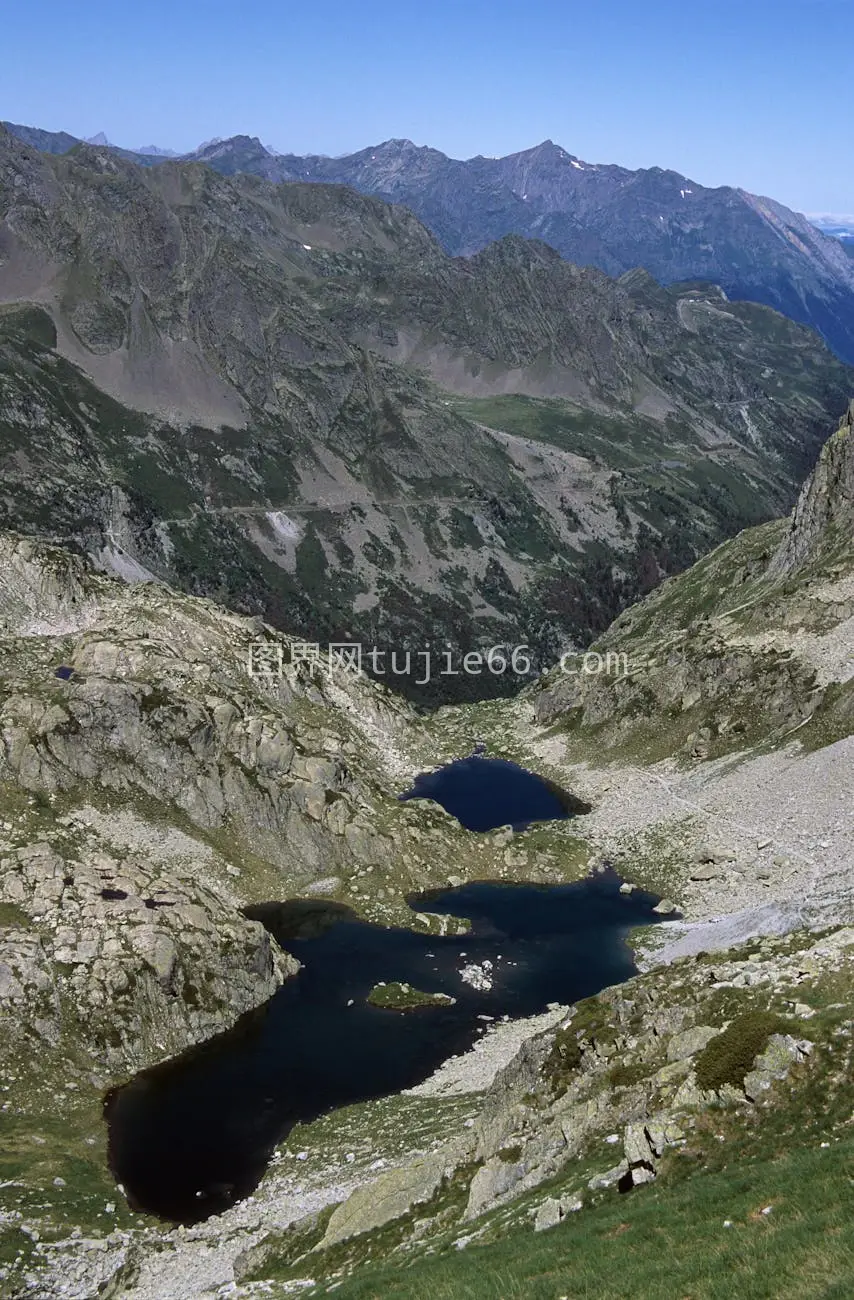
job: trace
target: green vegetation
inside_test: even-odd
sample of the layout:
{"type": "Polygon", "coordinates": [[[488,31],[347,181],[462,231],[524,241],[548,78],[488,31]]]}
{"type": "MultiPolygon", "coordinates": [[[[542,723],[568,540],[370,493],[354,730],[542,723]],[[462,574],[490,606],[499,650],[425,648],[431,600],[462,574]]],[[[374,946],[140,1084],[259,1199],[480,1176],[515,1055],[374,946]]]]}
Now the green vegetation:
{"type": "Polygon", "coordinates": [[[30,928],[32,923],[27,913],[13,903],[0,902],[0,929],[5,927],[16,928],[30,928]]]}
{"type": "Polygon", "coordinates": [[[455,1000],[446,994],[425,992],[406,983],[392,982],[377,984],[369,993],[367,1000],[371,1005],[386,1009],[405,1012],[422,1007],[449,1005],[455,1000]]]}
{"type": "Polygon", "coordinates": [[[558,1031],[548,1057],[543,1063],[542,1074],[553,1096],[558,1097],[565,1093],[580,1067],[583,1057],[583,1049],[577,1032],[571,1024],[568,1028],[558,1031]]]}
{"type": "Polygon", "coordinates": [[[608,1082],[615,1087],[629,1087],[639,1082],[652,1073],[653,1068],[648,1062],[637,1062],[619,1063],[609,1069],[607,1076],[608,1082]]]}
{"type": "MultiPolygon", "coordinates": [[[[751,1300],[846,1300],[854,1287],[854,1237],[850,1229],[850,1188],[854,1173],[852,1042],[850,1021],[851,969],[847,967],[798,986],[797,994],[816,1010],[808,1026],[815,1045],[808,1064],[794,1067],[786,1080],[773,1087],[760,1107],[718,1106],[697,1114],[687,1142],[666,1151],[655,1182],[624,1196],[613,1191],[591,1195],[586,1188],[590,1165],[572,1161],[556,1178],[471,1225],[464,1249],[458,1249],[461,1227],[432,1239],[428,1253],[416,1245],[351,1275],[334,1274],[306,1294],[348,1300],[420,1300],[424,1295],[446,1300],[562,1300],[625,1300],[628,1277],[632,1293],[649,1300],[728,1300],[733,1294],[751,1300]],[[533,1234],[530,1216],[547,1195],[570,1199],[580,1196],[584,1207],[547,1232],[533,1234]]],[[[601,999],[588,999],[577,1008],[578,1029],[595,1033],[602,1024],[601,999]]],[[[804,935],[760,943],[770,952],[795,952],[804,935]]],[[[763,1030],[771,1032],[793,1023],[764,1011],[763,1030]]],[[[650,977],[657,988],[687,966],[684,962],[672,972],[655,972],[650,977]]],[[[596,1151],[600,1170],[610,1147],[596,1151]]],[[[755,943],[743,946],[745,956],[757,950],[755,943]]],[[[366,1237],[367,1257],[376,1260],[366,1237]]]]}
{"type": "Polygon", "coordinates": [[[704,1090],[719,1090],[727,1084],[740,1089],[756,1058],[765,1048],[771,1035],[791,1033],[799,1028],[790,1020],[766,1011],[754,1010],[736,1017],[723,1032],[712,1039],[698,1055],[695,1062],[695,1071],[698,1084],[704,1090]]]}
{"type": "MultiPolygon", "coordinates": [[[[585,999],[576,1004],[569,1025],[557,1031],[551,1049],[542,1066],[542,1076],[551,1095],[555,1097],[561,1096],[571,1084],[580,1068],[586,1051],[593,1047],[610,1047],[614,1043],[617,1033],[612,1010],[607,1001],[597,995],[585,999]]],[[[649,1073],[651,1068],[646,1062],[638,1065],[617,1064],[611,1068],[610,1078],[612,1083],[624,1086],[649,1073]]],[[[642,1017],[636,1016],[628,1022],[630,1027],[640,1027],[642,1017]]]]}
{"type": "Polygon", "coordinates": [[[730,1300],[734,1294],[745,1300],[847,1300],[854,1285],[854,1239],[850,1230],[849,1188],[854,1164],[854,1142],[849,1138],[824,1150],[800,1147],[743,1167],[696,1175],[689,1181],[643,1189],[627,1199],[615,1197],[567,1218],[560,1226],[539,1235],[519,1228],[486,1245],[471,1244],[463,1251],[450,1249],[407,1268],[380,1268],[335,1285],[335,1291],[320,1286],[307,1294],[336,1296],[338,1300],[529,1300],[582,1300],[625,1300],[628,1291],[647,1300],[730,1300]]]}
{"type": "Polygon", "coordinates": [[[38,1224],[41,1235],[49,1239],[65,1237],[75,1226],[96,1235],[151,1222],[132,1213],[116,1187],[106,1162],[106,1134],[101,1116],[102,1103],[101,1088],[80,1070],[86,1058],[75,1059],[74,1044],[68,1044],[66,1059],[48,1059],[16,1076],[4,1096],[12,1099],[12,1108],[0,1115],[0,1185],[15,1187],[14,1205],[23,1213],[25,1221],[38,1224]]]}
{"type": "Polygon", "coordinates": [[[832,683],[825,689],[818,707],[808,723],[799,731],[799,738],[805,750],[815,750],[834,743],[854,733],[854,678],[842,683],[832,683]]]}
{"type": "Polygon", "coordinates": [[[313,525],[309,525],[304,536],[297,547],[296,554],[297,575],[304,589],[309,592],[321,590],[327,579],[328,564],[323,546],[313,525]]]}
{"type": "Polygon", "coordinates": [[[640,604],[622,614],[609,631],[606,644],[614,646],[629,638],[635,646],[693,627],[698,620],[709,619],[738,606],[748,607],[767,596],[767,586],[762,580],[767,563],[785,534],[787,521],[778,519],[754,528],[747,529],[701,558],[687,571],[666,581],[640,604]]]}
{"type": "Polygon", "coordinates": [[[601,457],[605,463],[614,467],[635,467],[647,461],[653,463],[661,459],[661,433],[655,423],[627,413],[603,415],[559,398],[536,398],[518,395],[481,398],[452,397],[455,408],[466,417],[491,427],[584,456],[592,460],[601,457]]]}
{"type": "Polygon", "coordinates": [[[484,545],[484,540],[471,515],[454,506],[450,509],[447,526],[451,544],[456,549],[469,548],[480,550],[484,545]]]}
{"type": "Polygon", "coordinates": [[[305,1276],[309,1270],[316,1271],[319,1257],[326,1275],[349,1271],[393,1251],[403,1245],[417,1221],[430,1219],[450,1230],[459,1222],[467,1200],[470,1183],[476,1169],[475,1165],[463,1165],[445,1178],[430,1199],[414,1206],[409,1213],[394,1219],[368,1234],[360,1234],[325,1248],[320,1256],[316,1252],[333,1208],[322,1211],[308,1221],[296,1224],[279,1237],[273,1236],[250,1253],[245,1265],[237,1264],[236,1273],[244,1283],[272,1279],[286,1282],[305,1276]]]}
{"type": "Polygon", "coordinates": [[[611,861],[619,874],[639,888],[663,898],[669,898],[678,905],[682,902],[684,888],[690,869],[690,847],[697,832],[698,820],[689,814],[663,819],[626,838],[611,854],[611,861]]]}

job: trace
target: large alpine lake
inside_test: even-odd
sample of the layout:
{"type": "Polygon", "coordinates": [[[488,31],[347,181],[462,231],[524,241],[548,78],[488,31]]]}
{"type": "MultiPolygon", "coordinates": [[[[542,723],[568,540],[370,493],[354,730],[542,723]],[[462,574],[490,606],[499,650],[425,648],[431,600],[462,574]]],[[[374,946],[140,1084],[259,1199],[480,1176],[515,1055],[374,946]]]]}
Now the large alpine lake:
{"type": "Polygon", "coordinates": [[[221,1211],[253,1192],[274,1149],[297,1121],[308,1121],[337,1106],[396,1092],[422,1081],[449,1056],[471,1046],[483,1029],[482,1015],[519,1017],[544,1011],[550,1002],[570,1003],[630,977],[636,970],[624,937],[630,928],[659,921],[653,894],[619,892],[620,878],[610,871],[577,883],[554,887],[477,883],[414,902],[418,909],[471,918],[473,931],[462,936],[437,937],[364,923],[344,909],[317,903],[271,904],[252,909],[304,966],[258,1011],[248,1014],[231,1030],[169,1062],[143,1072],[107,1099],[111,1167],[134,1208],[189,1224],[221,1211]],[[404,1013],[370,1005],[366,996],[379,981],[405,981],[426,992],[442,992],[457,999],[454,1005],[424,1007],[404,1013]],[[478,989],[460,978],[463,967],[492,961],[492,988],[478,989]]]}
{"type": "MultiPolygon", "coordinates": [[[[309,1121],[333,1108],[393,1093],[423,1081],[448,1057],[472,1046],[490,1018],[527,1016],[545,1011],[550,1003],[569,1004],[629,978],[636,970],[625,936],[632,927],[659,922],[656,896],[637,891],[622,895],[619,877],[610,870],[561,887],[483,882],[408,899],[412,908],[471,920],[470,933],[441,937],[367,923],[342,904],[307,899],[254,905],[244,911],[261,922],[303,966],[263,1007],[244,1016],[234,1028],[164,1064],[145,1071],[106,1098],[110,1165],[133,1207],[176,1222],[192,1223],[222,1211],[254,1191],[274,1150],[296,1123],[309,1121]],[[454,1004],[423,1006],[404,1012],[368,1003],[368,994],[379,983],[405,982],[426,993],[448,995],[454,1004]]],[[[418,777],[401,799],[434,799],[474,832],[511,822],[520,829],[532,821],[564,819],[591,810],[582,800],[508,760],[483,758],[481,745],[470,756],[418,777]]]]}

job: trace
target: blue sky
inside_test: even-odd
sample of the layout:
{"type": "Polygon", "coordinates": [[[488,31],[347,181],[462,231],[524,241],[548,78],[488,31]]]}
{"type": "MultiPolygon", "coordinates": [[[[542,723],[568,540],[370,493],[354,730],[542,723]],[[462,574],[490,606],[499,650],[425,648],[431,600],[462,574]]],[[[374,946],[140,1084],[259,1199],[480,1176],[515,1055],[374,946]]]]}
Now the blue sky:
{"type": "Polygon", "coordinates": [[[854,213],[854,115],[851,108],[850,52],[854,46],[854,0],[526,0],[248,0],[227,4],[217,0],[147,0],[139,6],[119,0],[44,0],[36,6],[3,6],[0,117],[89,137],[102,129],[114,142],[130,147],[153,143],[185,151],[208,137],[249,133],[281,151],[342,154],[391,137],[407,137],[459,157],[508,153],[551,138],[581,158],[630,166],[667,165],[706,185],[733,184],[775,197],[799,210],[854,213]]]}

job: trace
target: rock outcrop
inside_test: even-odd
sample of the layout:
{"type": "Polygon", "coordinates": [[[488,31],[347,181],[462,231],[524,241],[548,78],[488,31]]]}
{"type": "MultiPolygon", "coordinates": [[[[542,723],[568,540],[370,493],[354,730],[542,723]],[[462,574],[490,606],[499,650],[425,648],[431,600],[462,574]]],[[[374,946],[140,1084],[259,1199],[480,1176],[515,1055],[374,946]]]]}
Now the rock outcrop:
{"type": "Polygon", "coordinates": [[[769,573],[791,575],[806,565],[821,552],[832,555],[836,551],[844,554],[854,546],[854,400],[852,400],[836,431],[823,446],[818,463],[803,488],[791,517],[788,532],[770,566],[769,573]]]}
{"type": "Polygon", "coordinates": [[[33,1058],[72,1043],[105,1078],[132,1071],[213,1035],[270,997],[299,964],[279,948],[259,923],[246,919],[218,893],[200,882],[210,864],[189,857],[171,870],[141,852],[112,857],[86,824],[85,812],[66,818],[53,839],[28,844],[0,858],[0,909],[11,901],[21,916],[20,923],[0,928],[0,1035],[3,1043],[0,1062],[33,1058]]]}
{"type": "Polygon", "coordinates": [[[589,670],[573,661],[569,671],[555,669],[529,690],[538,722],[548,725],[562,719],[581,754],[606,747],[623,757],[704,759],[782,739],[815,720],[815,736],[834,739],[851,731],[851,707],[842,690],[853,674],[850,652],[854,591],[854,401],[835,433],[828,439],[789,519],[743,532],[619,617],[587,656],[589,670]]]}
{"type": "Polygon", "coordinates": [[[23,1056],[36,1076],[73,1051],[80,1068],[92,1068],[106,1081],[173,1054],[230,1026],[240,1015],[266,1001],[298,967],[257,920],[248,920],[239,907],[334,882],[398,850],[374,828],[375,812],[391,792],[360,727],[388,739],[407,711],[361,678],[333,680],[292,657],[289,643],[256,621],[243,619],[154,583],[130,585],[99,576],[78,556],[30,539],[1,534],[0,556],[0,1067],[23,1056]]]}

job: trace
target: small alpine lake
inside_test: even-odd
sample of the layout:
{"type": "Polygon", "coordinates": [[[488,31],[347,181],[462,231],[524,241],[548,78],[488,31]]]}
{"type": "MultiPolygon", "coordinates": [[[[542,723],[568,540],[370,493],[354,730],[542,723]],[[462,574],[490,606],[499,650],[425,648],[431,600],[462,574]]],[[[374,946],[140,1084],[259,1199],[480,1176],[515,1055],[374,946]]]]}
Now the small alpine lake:
{"type": "Polygon", "coordinates": [[[536,774],[508,759],[483,756],[483,746],[479,745],[469,757],[452,761],[432,771],[421,773],[414,780],[412,789],[398,796],[401,803],[416,799],[427,799],[438,803],[469,831],[485,832],[507,824],[520,831],[533,822],[563,820],[591,812],[591,805],[573,795],[549,779],[536,774]]]}

